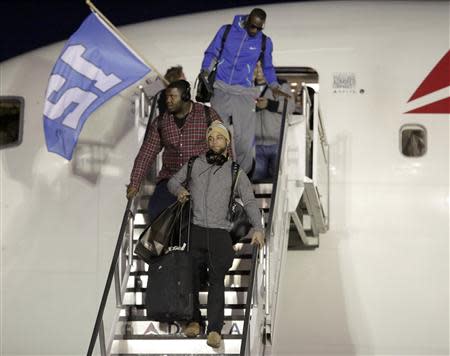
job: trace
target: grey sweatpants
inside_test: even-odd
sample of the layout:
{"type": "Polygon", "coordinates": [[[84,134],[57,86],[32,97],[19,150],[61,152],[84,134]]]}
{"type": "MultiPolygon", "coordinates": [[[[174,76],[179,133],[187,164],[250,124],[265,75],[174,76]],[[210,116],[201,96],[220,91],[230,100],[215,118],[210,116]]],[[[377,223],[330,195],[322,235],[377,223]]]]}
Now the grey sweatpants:
{"type": "Polygon", "coordinates": [[[234,159],[247,174],[252,168],[253,162],[255,155],[255,123],[256,119],[255,106],[255,99],[254,90],[250,89],[240,93],[235,93],[215,87],[213,95],[211,99],[211,106],[219,115],[229,129],[232,122],[232,128],[233,138],[232,136],[234,159]]]}

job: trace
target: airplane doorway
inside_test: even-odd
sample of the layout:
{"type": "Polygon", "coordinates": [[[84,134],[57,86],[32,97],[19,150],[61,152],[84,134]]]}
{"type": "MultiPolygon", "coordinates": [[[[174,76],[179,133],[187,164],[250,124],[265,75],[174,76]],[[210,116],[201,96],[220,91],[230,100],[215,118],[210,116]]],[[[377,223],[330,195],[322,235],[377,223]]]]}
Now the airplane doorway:
{"type": "Polygon", "coordinates": [[[303,109],[302,82],[307,86],[310,99],[313,100],[314,94],[319,92],[319,76],[317,72],[313,68],[305,67],[276,67],[276,72],[279,79],[284,80],[288,82],[291,88],[291,92],[294,96],[295,102],[295,109],[294,114],[303,114],[304,107],[303,109]]]}

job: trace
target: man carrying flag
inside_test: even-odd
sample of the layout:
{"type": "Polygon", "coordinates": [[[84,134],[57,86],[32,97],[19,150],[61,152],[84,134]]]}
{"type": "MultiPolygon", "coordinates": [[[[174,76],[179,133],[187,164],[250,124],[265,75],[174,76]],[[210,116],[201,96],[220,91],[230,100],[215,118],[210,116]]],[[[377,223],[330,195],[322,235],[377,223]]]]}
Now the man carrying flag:
{"type": "Polygon", "coordinates": [[[93,13],[85,19],[80,27],[70,38],[65,45],[51,73],[47,90],[44,109],[44,130],[48,151],[56,153],[70,160],[82,128],[89,115],[105,102],[123,90],[137,81],[151,71],[150,66],[144,63],[131,48],[124,43],[106,22],[101,19],[97,14],[93,13]]]}

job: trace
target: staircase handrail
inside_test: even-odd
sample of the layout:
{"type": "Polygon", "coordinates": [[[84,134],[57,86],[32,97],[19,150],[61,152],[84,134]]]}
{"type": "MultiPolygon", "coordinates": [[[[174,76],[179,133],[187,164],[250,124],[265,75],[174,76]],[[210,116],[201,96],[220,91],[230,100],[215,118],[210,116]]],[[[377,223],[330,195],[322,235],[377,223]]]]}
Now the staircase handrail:
{"type": "Polygon", "coordinates": [[[250,277],[249,281],[250,283],[248,287],[247,294],[245,310],[245,315],[244,319],[242,339],[240,351],[240,355],[243,356],[245,355],[247,344],[247,339],[249,328],[250,316],[252,296],[253,288],[254,284],[254,280],[256,273],[255,273],[257,262],[256,264],[258,254],[258,250],[257,246],[253,246],[252,251],[252,257],[251,264],[250,277]]]}
{"type": "MultiPolygon", "coordinates": [[[[123,243],[123,240],[128,223],[129,219],[133,217],[133,213],[131,209],[133,198],[128,200],[127,205],[124,213],[120,230],[109,271],[107,279],[96,320],[87,353],[87,356],[91,356],[93,352],[99,332],[103,319],[103,315],[115,272],[120,253],[121,247],[123,243]]],[[[132,253],[132,246],[130,246],[130,253],[132,253]]]]}
{"type": "MultiPolygon", "coordinates": [[[[240,353],[241,356],[245,356],[247,350],[247,341],[249,329],[249,325],[251,305],[253,291],[254,281],[256,274],[255,272],[256,268],[256,263],[258,252],[255,245],[252,250],[252,257],[250,277],[250,285],[248,289],[247,296],[242,339],[240,353]]],[[[285,97],[283,105],[280,134],[277,165],[275,172],[278,172],[280,168],[281,150],[285,137],[285,127],[288,101],[285,97]]],[[[278,178],[278,174],[275,174],[273,184],[268,223],[265,236],[270,235],[272,218],[273,216],[273,205],[275,201],[275,197],[278,178]]],[[[269,304],[267,299],[269,294],[268,292],[269,288],[267,281],[265,285],[266,307],[269,304]]],[[[269,251],[268,249],[268,245],[266,242],[266,256],[261,257],[267,259],[269,251]]],[[[266,276],[268,272],[266,269],[266,276]]]]}
{"type": "Polygon", "coordinates": [[[278,178],[279,174],[278,173],[280,169],[280,164],[282,157],[282,150],[283,144],[285,140],[286,134],[287,108],[288,102],[286,98],[284,99],[281,125],[280,134],[278,147],[277,158],[277,162],[275,172],[278,174],[275,174],[273,181],[271,200],[269,211],[268,227],[267,231],[271,232],[272,224],[272,220],[274,212],[274,206],[278,184],[278,178]]]}

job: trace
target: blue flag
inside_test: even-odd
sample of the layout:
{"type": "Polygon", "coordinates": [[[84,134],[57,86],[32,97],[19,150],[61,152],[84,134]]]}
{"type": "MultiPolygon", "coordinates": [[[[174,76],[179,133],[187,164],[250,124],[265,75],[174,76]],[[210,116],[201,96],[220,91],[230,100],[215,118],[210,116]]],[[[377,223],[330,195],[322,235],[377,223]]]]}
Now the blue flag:
{"type": "Polygon", "coordinates": [[[81,130],[89,115],[109,99],[135,82],[150,72],[150,68],[141,61],[112,31],[97,15],[91,14],[85,20],[77,31],[71,37],[66,44],[52,71],[49,81],[44,109],[44,131],[48,151],[57,153],[70,161],[81,130]]]}

